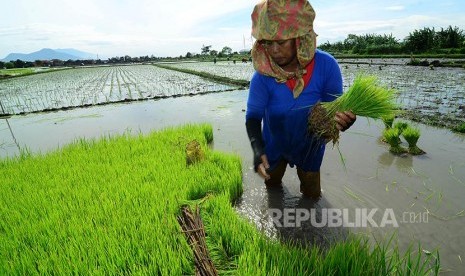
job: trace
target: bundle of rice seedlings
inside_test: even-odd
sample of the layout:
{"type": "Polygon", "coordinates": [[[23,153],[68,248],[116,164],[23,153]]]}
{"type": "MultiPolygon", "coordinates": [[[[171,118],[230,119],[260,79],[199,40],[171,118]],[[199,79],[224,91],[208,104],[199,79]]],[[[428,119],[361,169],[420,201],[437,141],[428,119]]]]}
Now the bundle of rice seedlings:
{"type": "Polygon", "coordinates": [[[402,133],[402,134],[404,138],[408,143],[409,144],[408,148],[408,152],[413,155],[418,155],[425,154],[425,152],[419,148],[418,149],[417,143],[420,136],[420,130],[417,128],[412,127],[408,126],[402,133]]]}
{"type": "Polygon", "coordinates": [[[384,130],[383,135],[384,138],[390,146],[390,147],[389,151],[395,154],[400,154],[405,153],[408,151],[400,145],[399,132],[399,130],[395,128],[391,128],[389,129],[384,130]]]}
{"type": "Polygon", "coordinates": [[[395,96],[395,90],[384,87],[378,84],[376,76],[359,75],[355,78],[354,82],[345,93],[332,102],[319,103],[313,108],[308,120],[308,128],[310,133],[333,142],[333,144],[337,143],[339,136],[339,132],[336,127],[336,123],[334,119],[336,112],[351,111],[358,116],[362,116],[376,119],[393,116],[396,110],[396,106],[394,102],[395,96]]]}
{"type": "Polygon", "coordinates": [[[399,135],[402,135],[403,131],[407,128],[409,127],[408,123],[400,121],[394,124],[394,128],[398,129],[399,131],[399,135]]]}
{"type": "Polygon", "coordinates": [[[393,114],[389,116],[382,117],[383,122],[385,126],[385,129],[388,129],[393,127],[393,123],[395,118],[395,115],[393,114]]]}
{"type": "Polygon", "coordinates": [[[190,165],[200,161],[204,159],[205,155],[201,147],[200,143],[196,140],[194,139],[186,145],[186,161],[187,165],[190,165]]]}

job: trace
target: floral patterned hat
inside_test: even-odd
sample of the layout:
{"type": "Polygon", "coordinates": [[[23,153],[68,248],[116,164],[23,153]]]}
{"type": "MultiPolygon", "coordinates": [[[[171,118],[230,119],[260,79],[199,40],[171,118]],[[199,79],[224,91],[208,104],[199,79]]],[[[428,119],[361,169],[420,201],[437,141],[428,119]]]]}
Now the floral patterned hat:
{"type": "Polygon", "coordinates": [[[306,72],[305,68],[312,60],[314,56],[316,47],[316,35],[313,29],[313,22],[315,17],[315,13],[310,3],[306,0],[265,0],[256,5],[252,14],[252,35],[256,40],[252,49],[252,57],[255,70],[265,75],[272,76],[279,82],[285,82],[289,79],[295,78],[297,82],[293,92],[295,99],[299,96],[304,87],[304,82],[302,77],[306,72]],[[272,60],[264,47],[260,42],[262,40],[283,40],[296,38],[297,57],[299,62],[300,68],[297,72],[286,72],[272,60]]]}

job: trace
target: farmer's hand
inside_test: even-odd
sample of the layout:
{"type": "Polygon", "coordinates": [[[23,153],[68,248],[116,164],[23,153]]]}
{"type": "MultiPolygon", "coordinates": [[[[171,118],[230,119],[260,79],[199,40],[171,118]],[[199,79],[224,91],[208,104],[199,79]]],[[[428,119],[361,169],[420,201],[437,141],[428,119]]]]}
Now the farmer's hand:
{"type": "Polygon", "coordinates": [[[356,120],[356,116],[353,112],[349,111],[345,111],[343,112],[336,112],[335,118],[334,118],[336,122],[336,126],[339,131],[344,131],[351,127],[356,120]]]}
{"type": "Polygon", "coordinates": [[[266,180],[268,180],[270,179],[270,175],[267,172],[267,171],[270,167],[268,162],[267,157],[264,153],[262,156],[261,154],[261,162],[258,166],[257,168],[257,172],[260,176],[266,180]]]}

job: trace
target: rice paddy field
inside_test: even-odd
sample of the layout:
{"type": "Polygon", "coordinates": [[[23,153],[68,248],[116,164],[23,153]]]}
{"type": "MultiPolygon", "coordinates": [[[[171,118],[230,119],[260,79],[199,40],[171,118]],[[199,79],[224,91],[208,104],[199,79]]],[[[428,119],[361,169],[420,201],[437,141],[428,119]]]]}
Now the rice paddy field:
{"type": "Polygon", "coordinates": [[[249,62],[238,62],[234,63],[231,61],[227,62],[220,62],[213,64],[206,62],[184,63],[177,63],[165,64],[168,66],[174,68],[184,69],[197,71],[220,76],[234,79],[241,80],[249,81],[254,71],[252,64],[249,62]]]}
{"type": "Polygon", "coordinates": [[[96,67],[72,69],[28,76],[20,79],[16,78],[2,81],[0,88],[0,100],[3,106],[3,113],[12,114],[22,114],[40,111],[48,111],[119,102],[168,97],[192,94],[197,94],[230,90],[230,86],[219,84],[191,75],[174,71],[161,69],[151,65],[134,66],[96,67]]]}
{"type": "MultiPolygon", "coordinates": [[[[194,75],[164,69],[150,65],[139,65],[137,66],[125,66],[81,68],[28,76],[27,78],[3,80],[0,86],[0,99],[4,114],[23,114],[42,111],[48,111],[119,102],[140,100],[226,91],[238,87],[233,85],[219,84],[194,75]]],[[[403,116],[423,123],[441,126],[453,127],[465,122],[465,87],[463,83],[465,72],[462,68],[436,68],[432,70],[428,67],[403,66],[391,60],[371,62],[354,60],[341,66],[344,77],[345,89],[351,84],[356,75],[362,72],[379,77],[380,81],[388,87],[399,90],[398,103],[404,110],[403,116]]],[[[254,71],[251,63],[219,62],[215,64],[207,62],[191,62],[189,63],[168,63],[163,66],[191,70],[243,81],[249,80],[254,71]]]]}
{"type": "Polygon", "coordinates": [[[49,71],[58,70],[69,69],[67,68],[60,68],[40,67],[35,67],[33,68],[22,68],[4,69],[0,69],[0,79],[3,78],[22,76],[37,73],[41,73],[49,71]]]}
{"type": "Polygon", "coordinates": [[[386,86],[399,90],[398,102],[404,112],[402,116],[427,124],[430,124],[449,127],[465,122],[465,70],[461,68],[435,68],[432,70],[427,67],[391,65],[350,64],[342,65],[342,70],[345,77],[346,84],[349,85],[358,72],[365,72],[377,76],[386,86]]]}
{"type": "MultiPolygon", "coordinates": [[[[356,75],[362,72],[377,76],[381,82],[388,87],[399,91],[397,101],[404,111],[403,116],[423,123],[449,127],[452,127],[465,122],[465,71],[461,68],[434,68],[432,71],[429,67],[405,66],[409,59],[345,59],[341,64],[346,90],[353,81],[356,75]]],[[[170,64],[171,67],[193,70],[241,80],[249,80],[254,71],[251,63],[242,63],[222,62],[215,64],[205,63],[186,63],[170,64]]]]}
{"type": "Polygon", "coordinates": [[[252,275],[328,275],[369,274],[374,275],[439,273],[439,262],[437,252],[433,259],[420,251],[405,255],[387,249],[390,244],[379,244],[372,248],[365,238],[351,237],[323,252],[316,246],[309,249],[279,243],[261,234],[248,222],[236,214],[230,204],[242,194],[242,170],[239,156],[210,152],[207,143],[213,140],[212,126],[204,124],[179,127],[137,136],[126,135],[90,140],[82,139],[53,152],[36,156],[25,154],[16,159],[4,160],[0,164],[3,173],[0,218],[0,265],[0,274],[59,274],[63,275],[78,274],[106,275],[111,274],[174,275],[193,275],[196,270],[192,247],[197,246],[186,241],[177,221],[182,205],[193,209],[200,208],[207,235],[204,241],[211,255],[216,270],[223,274],[252,275]],[[187,165],[185,145],[197,140],[203,158],[187,165]]]}
{"type": "MultiPolygon", "coordinates": [[[[125,263],[119,258],[132,250],[128,243],[119,248],[115,242],[122,238],[116,235],[106,248],[105,238],[93,238],[95,234],[119,227],[124,214],[137,213],[137,223],[143,222],[142,210],[135,204],[137,196],[129,197],[127,206],[109,216],[121,218],[112,224],[102,219],[112,209],[114,196],[120,196],[118,188],[109,181],[99,188],[91,186],[81,191],[90,205],[86,210],[102,220],[95,226],[85,224],[73,230],[72,223],[81,215],[72,213],[60,225],[69,227],[64,235],[60,229],[44,230],[63,210],[79,210],[71,205],[49,217],[68,197],[62,193],[76,188],[72,179],[83,177],[88,183],[116,175],[130,182],[122,192],[148,196],[158,199],[172,196],[157,195],[150,185],[156,177],[146,173],[151,163],[155,168],[162,164],[155,158],[154,130],[191,123],[207,123],[212,125],[213,143],[206,149],[207,163],[224,158],[209,151],[209,147],[238,156],[243,164],[227,171],[241,170],[242,192],[236,197],[224,196],[220,205],[213,204],[204,215],[212,240],[206,242],[213,248],[213,258],[224,260],[221,272],[235,271],[240,275],[285,275],[285,271],[297,275],[306,275],[318,259],[316,255],[272,243],[279,240],[304,245],[317,246],[325,253],[334,243],[352,240],[352,233],[368,239],[371,245],[384,244],[390,248],[386,251],[370,251],[356,242],[334,252],[328,260],[330,267],[350,267],[346,252],[379,252],[371,256],[374,261],[381,252],[394,253],[393,262],[403,268],[415,267],[416,261],[429,257],[430,273],[435,274],[434,265],[440,255],[441,272],[452,276],[465,273],[463,261],[465,241],[462,231],[465,212],[463,200],[465,193],[465,135],[402,118],[395,120],[407,122],[422,131],[417,145],[427,153],[421,156],[395,155],[389,152],[389,146],[381,141],[384,126],[382,122],[359,118],[354,126],[340,137],[339,149],[328,147],[322,167],[323,198],[316,202],[301,197],[295,170],[288,168],[282,190],[267,190],[252,168],[252,154],[244,127],[247,90],[232,90],[231,86],[214,83],[195,76],[146,65],[74,69],[0,81],[0,101],[9,114],[22,114],[0,119],[0,156],[4,159],[22,155],[24,160],[2,161],[2,189],[15,190],[14,179],[19,179],[15,197],[2,193],[2,219],[1,234],[15,225],[11,222],[27,213],[34,218],[15,230],[27,245],[18,251],[11,250],[22,239],[3,236],[9,242],[1,243],[1,256],[10,256],[13,261],[0,266],[11,268],[17,274],[29,270],[51,271],[58,266],[63,272],[78,273],[87,269],[81,253],[94,254],[96,260],[95,273],[114,272],[118,273],[193,274],[192,257],[185,257],[170,270],[147,258],[146,252],[157,256],[154,249],[135,234],[129,235],[136,244],[141,243],[140,254],[128,257],[132,264],[125,263]],[[392,209],[399,223],[398,227],[315,227],[305,222],[299,227],[277,227],[268,210],[285,208],[315,210],[320,213],[329,208],[354,210],[364,208],[384,210],[392,209]],[[56,163],[68,156],[87,156],[77,151],[107,148],[114,159],[99,155],[93,177],[77,174],[61,188],[53,181],[37,181],[37,196],[28,180],[34,175],[42,179],[63,180],[69,166],[79,171],[80,166],[64,163],[64,168],[44,161],[49,154],[56,163]],[[133,80],[140,81],[129,85],[131,91],[145,91],[143,101],[125,101],[128,95],[113,99],[115,103],[101,105],[92,101],[83,108],[79,103],[84,94],[109,95],[111,75],[128,84],[133,80]],[[96,251],[87,251],[89,241],[80,245],[69,243],[67,248],[61,248],[60,238],[80,241],[89,237],[96,251]],[[33,104],[23,107],[24,100],[16,100],[27,91],[41,99],[38,107],[33,104]],[[28,263],[45,252],[44,248],[60,250],[60,256],[52,255],[44,261],[28,263]],[[150,97],[165,90],[148,80],[158,79],[169,88],[166,97],[150,97]],[[50,201],[39,199],[47,185],[57,199],[50,201]],[[7,166],[18,166],[17,177],[3,178],[7,166]],[[73,76],[75,81],[86,87],[73,94],[73,76]],[[37,77],[43,77],[43,82],[36,82],[35,89],[29,83],[37,77]],[[69,82],[61,83],[55,74],[63,74],[69,82]],[[99,230],[86,236],[79,233],[94,228],[99,230]],[[53,105],[51,98],[61,98],[62,104],[53,105]],[[411,259],[402,258],[409,248],[412,252],[411,259]],[[108,78],[91,78],[107,71],[108,78]],[[24,89],[14,89],[13,81],[17,81],[24,89]],[[207,224],[227,216],[221,224],[207,224]],[[38,173],[28,174],[32,167],[37,165],[38,173]],[[253,242],[243,242],[247,235],[253,236],[253,242]],[[132,72],[132,79],[117,70],[132,72]],[[133,163],[127,163],[128,156],[137,157],[133,163]],[[43,208],[28,207],[38,201],[43,208]],[[132,145],[127,151],[123,149],[126,142],[132,145]],[[6,97],[4,91],[17,91],[6,97]],[[284,260],[290,260],[288,264],[276,265],[284,260]],[[163,77],[171,76],[170,81],[163,82],[163,77]],[[45,243],[53,235],[49,248],[45,243]],[[73,268],[68,260],[76,260],[73,268]],[[49,109],[55,112],[34,112],[49,109]],[[104,85],[106,93],[99,93],[104,85]],[[112,153],[113,146],[120,150],[112,153]],[[417,220],[408,218],[412,213],[417,220]],[[137,176],[130,176],[133,169],[137,176]],[[55,88],[47,90],[43,86],[55,88]]],[[[388,65],[381,68],[362,64],[342,64],[345,86],[349,85],[357,73],[362,71],[377,75],[380,81],[400,91],[398,100],[406,110],[432,112],[438,117],[463,121],[460,111],[464,96],[464,69],[430,68],[388,65]],[[433,109],[422,108],[432,102],[433,109]]],[[[230,70],[229,76],[241,76],[253,71],[251,64],[225,63],[173,64],[169,66],[188,66],[211,72],[230,70]]],[[[168,252],[190,249],[180,233],[170,235],[182,244],[168,252]]],[[[137,227],[127,218],[129,229],[149,231],[152,220],[137,227]]],[[[171,147],[178,142],[170,142],[172,159],[179,161],[183,151],[171,147]]],[[[195,138],[204,141],[199,132],[192,130],[181,139],[195,138]]],[[[179,256],[168,253],[160,258],[168,261],[179,256]]],[[[409,274],[406,269],[383,274],[409,274]]],[[[338,272],[322,269],[320,276],[338,272]]],[[[178,190],[184,195],[192,195],[187,188],[178,190]]],[[[365,274],[376,275],[386,270],[370,271],[365,274]]],[[[158,203],[147,200],[145,209],[158,203]]],[[[378,222],[382,213],[377,213],[373,219],[378,222]]],[[[366,271],[360,268],[349,274],[366,271]]],[[[216,179],[227,176],[223,171],[216,179]]],[[[102,103],[111,103],[101,96],[102,103]]],[[[186,200],[201,198],[186,196],[186,200]]],[[[340,270],[341,276],[350,270],[340,270]]],[[[401,145],[408,146],[403,139],[401,145]]]]}

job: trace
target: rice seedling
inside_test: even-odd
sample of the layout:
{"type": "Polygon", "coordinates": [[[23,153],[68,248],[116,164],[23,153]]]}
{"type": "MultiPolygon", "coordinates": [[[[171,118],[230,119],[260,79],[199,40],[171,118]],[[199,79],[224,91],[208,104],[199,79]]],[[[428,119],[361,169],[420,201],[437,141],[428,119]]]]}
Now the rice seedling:
{"type": "MultiPolygon", "coordinates": [[[[211,256],[215,264],[222,264],[217,266],[219,273],[231,273],[235,275],[387,275],[396,274],[403,275],[407,273],[415,275],[425,273],[435,274],[434,270],[439,268],[437,261],[437,255],[427,255],[422,252],[415,252],[415,257],[411,257],[409,252],[403,255],[389,242],[379,242],[374,245],[365,238],[360,236],[350,235],[348,239],[343,242],[336,242],[328,249],[324,251],[315,245],[309,247],[297,246],[291,242],[283,243],[273,240],[264,240],[251,225],[244,223],[243,219],[233,215],[235,211],[228,208],[215,208],[209,204],[213,203],[209,200],[202,215],[206,225],[208,236],[207,243],[211,249],[211,256]],[[420,265],[411,265],[412,260],[420,265]]],[[[213,201],[219,200],[224,201],[224,199],[214,198],[213,201]]]]}
{"type": "Polygon", "coordinates": [[[410,126],[408,124],[407,122],[399,121],[394,124],[394,128],[398,129],[399,133],[399,135],[402,135],[403,131],[410,126]]]}
{"type": "Polygon", "coordinates": [[[312,110],[309,117],[308,124],[309,132],[315,134],[319,137],[323,137],[334,142],[333,144],[337,143],[339,136],[339,132],[336,127],[336,123],[334,119],[336,112],[347,111],[352,111],[355,115],[378,119],[393,116],[396,111],[396,106],[394,102],[395,96],[395,91],[382,86],[378,83],[376,76],[357,75],[353,83],[345,93],[332,102],[325,102],[317,104],[312,110]]]}
{"type": "Polygon", "coordinates": [[[0,89],[0,99],[7,113],[14,114],[53,110],[70,107],[91,105],[129,100],[145,99],[162,96],[183,95],[222,91],[230,90],[233,86],[227,85],[220,85],[216,83],[194,75],[163,69],[149,65],[140,65],[136,66],[124,66],[85,68],[57,71],[44,74],[36,74],[25,77],[1,80],[0,89]],[[29,100],[33,94],[34,100],[29,103],[29,100]]]}
{"type": "Polygon", "coordinates": [[[408,151],[400,145],[399,130],[396,128],[390,128],[392,129],[388,129],[384,130],[383,135],[384,140],[390,145],[390,147],[389,151],[395,154],[400,154],[405,153],[408,151]]]}
{"type": "Polygon", "coordinates": [[[32,155],[25,150],[18,158],[0,160],[2,175],[0,181],[0,275],[59,274],[63,275],[82,274],[116,275],[123,274],[164,275],[192,275],[196,273],[194,255],[177,220],[184,205],[196,205],[204,225],[205,239],[212,262],[220,274],[251,275],[338,275],[437,274],[440,259],[433,254],[407,252],[403,256],[397,247],[391,248],[390,244],[377,243],[373,246],[367,239],[354,236],[349,239],[336,243],[324,252],[316,246],[305,248],[269,239],[236,212],[231,204],[242,194],[242,175],[239,157],[211,151],[207,144],[213,135],[211,125],[186,125],[144,135],[124,135],[91,140],[81,139],[59,150],[42,155],[32,155]],[[205,159],[190,166],[186,166],[185,144],[196,139],[205,153],[205,159]]]}
{"type": "Polygon", "coordinates": [[[210,192],[227,194],[237,199],[241,192],[241,168],[239,157],[211,152],[207,146],[205,134],[211,137],[211,126],[186,126],[177,130],[170,129],[145,136],[106,137],[99,140],[80,140],[58,151],[41,156],[22,155],[18,158],[1,160],[0,167],[2,171],[0,201],[0,275],[17,274],[150,274],[172,275],[195,274],[191,260],[192,252],[182,234],[176,219],[181,200],[200,198],[210,192]],[[192,166],[186,167],[184,145],[191,139],[197,139],[205,152],[205,160],[192,166]]]}
{"type": "Polygon", "coordinates": [[[388,129],[393,127],[393,123],[395,119],[395,115],[393,114],[394,115],[386,116],[382,117],[383,122],[385,126],[385,129],[388,129]]]}
{"type": "Polygon", "coordinates": [[[216,76],[236,80],[243,81],[235,83],[241,85],[247,84],[254,72],[255,71],[251,63],[239,63],[234,65],[227,62],[219,62],[215,65],[208,62],[184,62],[182,63],[166,63],[161,66],[168,67],[183,70],[186,72],[195,73],[205,73],[204,77],[205,76],[216,76]]]}
{"type": "Polygon", "coordinates": [[[426,153],[418,147],[417,143],[420,137],[420,131],[418,128],[414,128],[414,127],[409,126],[403,130],[402,135],[407,142],[408,144],[408,152],[413,155],[421,155],[426,153]]]}

